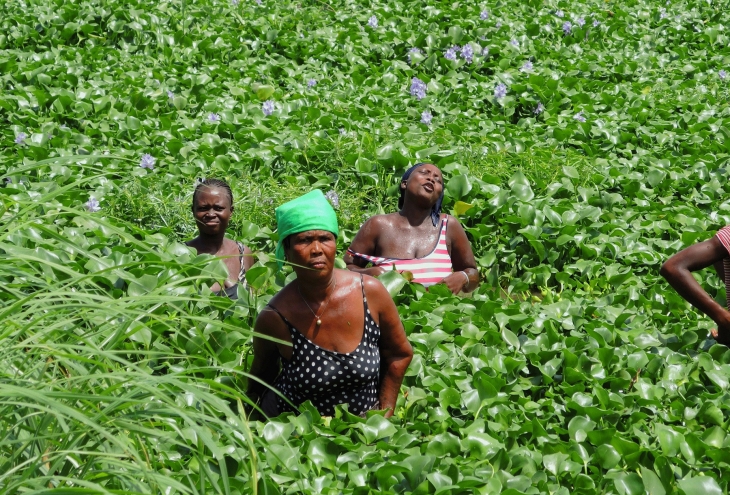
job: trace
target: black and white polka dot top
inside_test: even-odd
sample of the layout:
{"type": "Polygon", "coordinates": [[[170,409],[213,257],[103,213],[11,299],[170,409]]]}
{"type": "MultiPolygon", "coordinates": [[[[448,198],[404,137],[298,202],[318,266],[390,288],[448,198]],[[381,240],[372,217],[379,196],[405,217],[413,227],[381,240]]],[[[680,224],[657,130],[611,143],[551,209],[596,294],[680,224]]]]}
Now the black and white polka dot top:
{"type": "MultiPolygon", "coordinates": [[[[379,348],[380,330],[370,314],[363,286],[363,300],[365,319],[363,336],[359,345],[352,353],[339,353],[319,347],[304,336],[274,307],[270,306],[282,319],[290,330],[293,346],[291,361],[282,359],[283,366],[274,386],[296,406],[309,399],[323,416],[333,416],[335,405],[347,403],[349,412],[358,415],[363,414],[378,404],[380,361],[379,348]]],[[[277,397],[279,412],[294,411],[285,401],[277,397]]]]}

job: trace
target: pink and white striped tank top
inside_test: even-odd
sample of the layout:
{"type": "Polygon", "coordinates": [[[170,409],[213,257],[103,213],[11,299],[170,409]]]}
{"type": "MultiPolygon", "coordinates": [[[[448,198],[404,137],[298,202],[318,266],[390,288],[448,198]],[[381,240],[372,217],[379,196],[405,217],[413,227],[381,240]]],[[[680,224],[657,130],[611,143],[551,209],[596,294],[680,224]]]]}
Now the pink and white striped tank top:
{"type": "Polygon", "coordinates": [[[725,278],[724,282],[726,290],[726,297],[727,307],[730,308],[730,226],[726,226],[719,230],[716,235],[722,244],[728,252],[728,257],[723,258],[723,265],[725,278]]]}
{"type": "Polygon", "coordinates": [[[427,287],[436,284],[440,282],[453,271],[451,259],[447,249],[446,239],[447,225],[447,218],[445,215],[442,220],[440,234],[435,247],[432,252],[424,257],[411,259],[387,258],[362,254],[348,249],[347,252],[354,257],[358,257],[370,261],[373,265],[383,267],[389,267],[394,266],[397,271],[410,271],[413,275],[413,282],[419,283],[427,287]]]}

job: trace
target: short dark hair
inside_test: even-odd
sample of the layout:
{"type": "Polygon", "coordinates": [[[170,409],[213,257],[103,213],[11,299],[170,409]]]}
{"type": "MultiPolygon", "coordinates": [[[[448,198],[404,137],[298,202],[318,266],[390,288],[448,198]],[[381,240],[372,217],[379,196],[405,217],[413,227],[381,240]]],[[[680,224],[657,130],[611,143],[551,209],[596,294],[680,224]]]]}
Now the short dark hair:
{"type": "Polygon", "coordinates": [[[197,195],[202,187],[214,187],[223,188],[227,193],[228,198],[232,208],[233,206],[233,196],[232,191],[228,183],[223,180],[214,178],[206,178],[198,181],[193,193],[192,203],[192,207],[194,210],[197,195]]]}

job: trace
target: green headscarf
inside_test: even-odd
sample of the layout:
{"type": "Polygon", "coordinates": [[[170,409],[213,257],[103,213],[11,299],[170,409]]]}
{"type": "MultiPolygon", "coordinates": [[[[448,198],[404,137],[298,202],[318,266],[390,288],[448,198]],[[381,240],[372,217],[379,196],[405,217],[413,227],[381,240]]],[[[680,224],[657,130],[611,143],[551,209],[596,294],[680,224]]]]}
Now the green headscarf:
{"type": "Polygon", "coordinates": [[[279,239],[276,250],[276,256],[279,269],[283,268],[284,260],[284,252],[283,241],[289,235],[312,230],[323,230],[331,232],[337,237],[339,232],[336,214],[333,208],[320,190],[316,189],[306,194],[282,205],[275,209],[279,239]]]}

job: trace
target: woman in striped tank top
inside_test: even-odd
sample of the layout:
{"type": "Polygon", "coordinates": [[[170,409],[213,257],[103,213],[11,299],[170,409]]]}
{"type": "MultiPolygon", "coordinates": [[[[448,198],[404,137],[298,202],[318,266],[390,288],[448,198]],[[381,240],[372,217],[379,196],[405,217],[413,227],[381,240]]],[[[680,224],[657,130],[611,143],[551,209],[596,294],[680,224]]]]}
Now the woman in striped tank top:
{"type": "Polygon", "coordinates": [[[692,276],[692,272],[713,266],[725,284],[728,307],[730,307],[730,226],[726,226],[720,230],[709,240],[695,244],[677,253],[671,257],[662,265],[660,273],[679,294],[691,304],[711,318],[717,325],[717,329],[712,329],[711,334],[719,343],[730,346],[730,312],[715,301],[692,276]]]}
{"type": "Polygon", "coordinates": [[[479,281],[475,260],[470,244],[462,227],[456,219],[440,212],[444,188],[441,171],[432,164],[421,163],[412,167],[403,175],[400,186],[399,212],[374,216],[363,224],[344,257],[349,270],[376,276],[392,269],[411,272],[414,281],[427,287],[439,283],[444,283],[455,294],[475,290],[479,281]]]}

